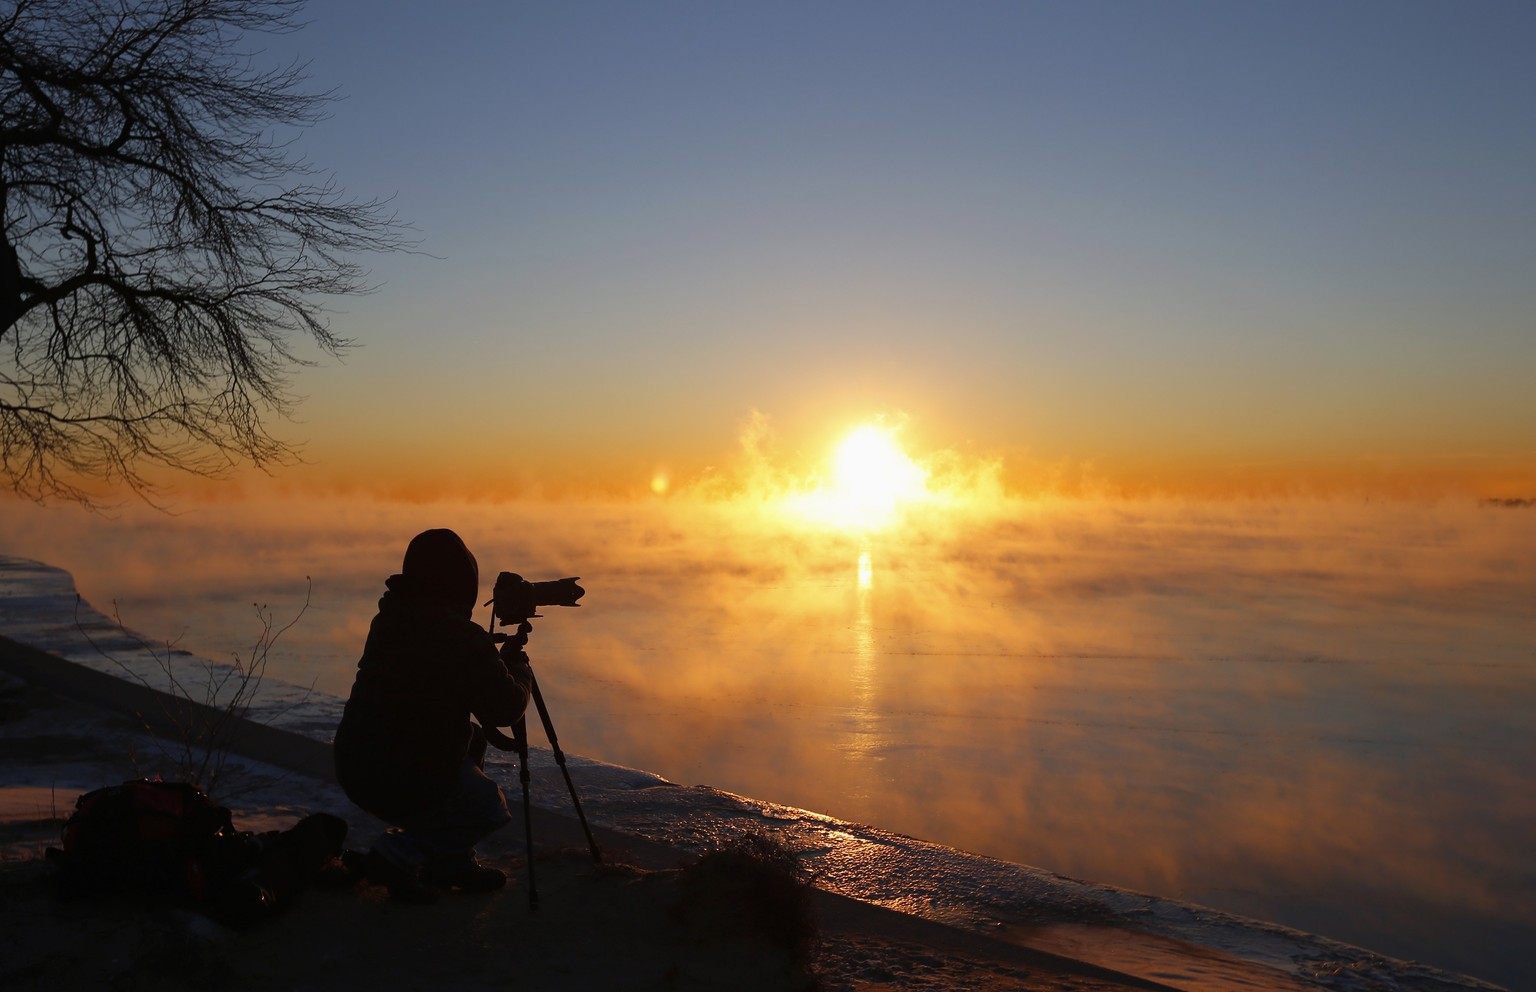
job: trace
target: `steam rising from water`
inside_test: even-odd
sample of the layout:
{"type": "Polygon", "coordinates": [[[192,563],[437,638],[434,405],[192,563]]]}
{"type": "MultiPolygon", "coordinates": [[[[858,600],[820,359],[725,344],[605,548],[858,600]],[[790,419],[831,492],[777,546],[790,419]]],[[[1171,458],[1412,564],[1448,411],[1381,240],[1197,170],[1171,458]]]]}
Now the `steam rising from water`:
{"type": "Polygon", "coordinates": [[[246,650],[256,632],[251,603],[290,617],[313,576],[312,606],[272,665],[273,674],[344,696],[376,599],[411,535],[432,525],[456,528],[481,560],[483,592],[500,568],[537,578],[579,574],[590,592],[580,608],[539,621],[530,647],[565,747],[581,754],[822,811],[1073,875],[1206,902],[1407,954],[1452,932],[1470,955],[1499,953],[1475,942],[1514,926],[1536,934],[1536,868],[1529,845],[1536,749],[1536,530],[1529,510],[1398,503],[1025,501],[974,484],[975,472],[941,511],[914,508],[898,527],[872,533],[807,527],[774,511],[786,480],[689,490],[641,503],[406,505],[364,500],[212,504],[176,518],[138,510],[113,523],[62,508],[8,507],[0,532],[6,550],[71,569],[86,597],[107,612],[115,599],[126,624],[216,659],[246,650]]]}

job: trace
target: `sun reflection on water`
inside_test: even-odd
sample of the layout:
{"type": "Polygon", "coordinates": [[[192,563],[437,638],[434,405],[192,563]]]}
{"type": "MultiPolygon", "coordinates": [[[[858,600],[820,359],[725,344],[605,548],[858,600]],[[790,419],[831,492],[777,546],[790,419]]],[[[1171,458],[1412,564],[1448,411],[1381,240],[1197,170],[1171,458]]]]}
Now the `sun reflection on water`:
{"type": "MultiPolygon", "coordinates": [[[[848,732],[842,749],[861,763],[880,762],[880,752],[887,743],[880,728],[879,699],[879,675],[873,615],[873,566],[870,552],[866,549],[860,552],[857,564],[853,625],[852,663],[849,671],[848,732]]],[[[868,769],[855,778],[854,792],[866,792],[877,788],[882,777],[868,769]]]]}

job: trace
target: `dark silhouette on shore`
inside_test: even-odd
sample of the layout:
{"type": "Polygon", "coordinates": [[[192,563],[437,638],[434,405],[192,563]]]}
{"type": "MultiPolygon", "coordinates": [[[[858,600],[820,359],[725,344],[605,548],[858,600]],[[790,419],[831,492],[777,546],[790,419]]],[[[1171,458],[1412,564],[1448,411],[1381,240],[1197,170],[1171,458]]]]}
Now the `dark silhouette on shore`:
{"type": "Polygon", "coordinates": [[[492,892],[504,886],[506,874],[476,861],[475,844],[511,820],[501,788],[482,771],[487,740],[479,727],[511,726],[520,720],[530,699],[532,674],[525,661],[513,654],[504,662],[489,632],[472,621],[479,585],[478,563],[458,535],[449,529],[433,529],[416,536],[407,547],[401,572],[388,578],[334,742],[337,779],[353,803],[391,825],[367,853],[362,871],[404,902],[429,903],[446,887],[492,892]]]}

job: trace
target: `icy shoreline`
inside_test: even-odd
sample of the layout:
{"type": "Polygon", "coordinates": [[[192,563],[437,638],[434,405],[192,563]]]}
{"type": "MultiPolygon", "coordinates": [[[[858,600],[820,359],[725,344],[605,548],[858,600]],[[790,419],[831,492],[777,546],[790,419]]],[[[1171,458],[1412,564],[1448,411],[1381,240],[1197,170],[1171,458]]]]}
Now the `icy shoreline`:
{"type": "MultiPolygon", "coordinates": [[[[1056,952],[1188,988],[1221,988],[1224,976],[1245,981],[1266,970],[1286,986],[1352,991],[1492,989],[1496,986],[1275,925],[1176,901],[1068,878],[789,807],[697,786],[678,786],[650,773],[572,756],[571,763],[584,808],[596,823],[684,850],[701,850],[745,831],[771,829],[800,851],[824,888],[913,915],[1056,952]]],[[[150,648],[79,598],[68,572],[26,559],[0,556],[0,635],[94,670],[164,688],[167,660],[184,679],[206,678],[210,663],[186,653],[150,648]]],[[[329,740],[343,701],[267,676],[248,715],[251,719],[322,741],[329,740]]],[[[550,810],[567,810],[571,803],[547,750],[533,760],[534,803],[550,810]]],[[[514,769],[502,760],[492,767],[511,794],[518,788],[514,769]]]]}

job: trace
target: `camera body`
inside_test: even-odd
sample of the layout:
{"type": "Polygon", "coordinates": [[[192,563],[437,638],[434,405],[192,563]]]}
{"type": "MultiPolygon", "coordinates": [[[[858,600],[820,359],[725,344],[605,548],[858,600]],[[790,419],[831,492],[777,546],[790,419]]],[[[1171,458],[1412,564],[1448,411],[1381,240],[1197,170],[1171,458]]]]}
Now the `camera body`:
{"type": "Polygon", "coordinates": [[[493,613],[499,625],[504,626],[520,623],[540,615],[537,611],[540,606],[576,607],[585,590],[578,584],[578,577],[531,582],[514,573],[504,571],[498,574],[493,593],[493,613]]]}

